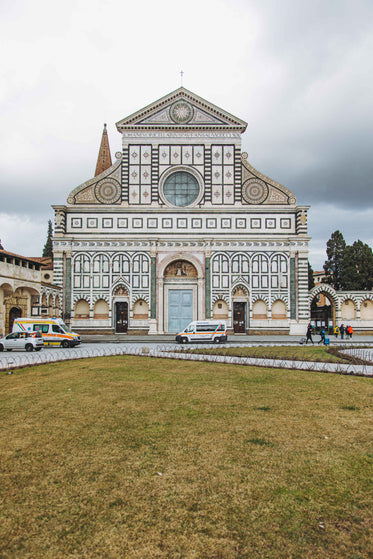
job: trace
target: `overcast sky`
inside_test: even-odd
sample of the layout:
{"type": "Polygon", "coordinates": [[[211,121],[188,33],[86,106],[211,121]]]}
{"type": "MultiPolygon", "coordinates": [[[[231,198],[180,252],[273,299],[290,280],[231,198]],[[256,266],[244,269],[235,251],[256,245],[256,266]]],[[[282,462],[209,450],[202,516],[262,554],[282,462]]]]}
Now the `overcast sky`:
{"type": "Polygon", "coordinates": [[[373,0],[189,0],[185,2],[144,0],[137,2],[118,0],[32,0],[0,0],[0,42],[2,57],[0,68],[0,238],[5,249],[27,256],[40,256],[46,239],[48,219],[53,219],[52,204],[63,204],[71,190],[94,175],[103,124],[107,122],[112,158],[121,147],[121,138],[115,127],[116,122],[180,86],[180,70],[184,70],[184,87],[249,123],[243,138],[243,149],[254,167],[292,190],[299,204],[309,204],[310,262],[315,270],[322,269],[327,241],[333,231],[339,229],[349,244],[358,239],[373,245],[373,171],[373,0]]]}

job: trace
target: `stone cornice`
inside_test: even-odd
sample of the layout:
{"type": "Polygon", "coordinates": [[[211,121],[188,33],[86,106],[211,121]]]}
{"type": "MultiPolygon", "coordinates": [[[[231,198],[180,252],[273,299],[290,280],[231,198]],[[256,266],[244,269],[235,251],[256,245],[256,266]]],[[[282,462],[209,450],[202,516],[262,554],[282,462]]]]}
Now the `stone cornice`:
{"type": "Polygon", "coordinates": [[[68,241],[55,241],[55,248],[70,246],[72,249],[83,248],[87,250],[100,249],[104,251],[116,250],[128,247],[142,249],[146,247],[153,249],[157,248],[166,247],[180,248],[181,247],[191,248],[192,247],[196,248],[214,250],[212,249],[231,248],[237,251],[237,248],[253,248],[255,251],[259,247],[275,250],[281,248],[307,247],[307,240],[292,241],[286,240],[282,241],[278,240],[274,241],[268,240],[250,240],[245,241],[241,240],[201,241],[195,240],[186,241],[178,240],[165,240],[152,241],[148,240],[140,241],[133,240],[123,241],[100,241],[84,240],[78,241],[74,240],[68,241]]]}

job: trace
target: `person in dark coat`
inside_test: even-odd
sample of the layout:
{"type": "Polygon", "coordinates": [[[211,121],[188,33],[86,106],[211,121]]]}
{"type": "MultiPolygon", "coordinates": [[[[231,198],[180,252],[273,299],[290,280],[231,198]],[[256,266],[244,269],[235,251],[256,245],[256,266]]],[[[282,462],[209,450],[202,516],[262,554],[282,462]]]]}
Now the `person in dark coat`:
{"type": "Polygon", "coordinates": [[[341,324],[340,328],[339,328],[341,336],[342,341],[344,338],[345,328],[343,324],[341,324]]]}
{"type": "Polygon", "coordinates": [[[309,340],[314,346],[314,343],[312,337],[312,331],[313,329],[311,323],[309,323],[307,328],[306,339],[306,344],[307,344],[309,340]]]}

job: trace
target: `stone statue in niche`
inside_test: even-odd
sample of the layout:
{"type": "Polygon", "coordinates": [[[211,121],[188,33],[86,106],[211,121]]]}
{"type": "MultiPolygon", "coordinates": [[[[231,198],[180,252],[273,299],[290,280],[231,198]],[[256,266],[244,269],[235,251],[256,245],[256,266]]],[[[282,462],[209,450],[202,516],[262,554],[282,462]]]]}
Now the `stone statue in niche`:
{"type": "Polygon", "coordinates": [[[194,266],[190,263],[186,261],[182,260],[178,260],[169,264],[166,268],[164,276],[167,277],[190,278],[194,278],[198,276],[197,271],[194,266]]]}

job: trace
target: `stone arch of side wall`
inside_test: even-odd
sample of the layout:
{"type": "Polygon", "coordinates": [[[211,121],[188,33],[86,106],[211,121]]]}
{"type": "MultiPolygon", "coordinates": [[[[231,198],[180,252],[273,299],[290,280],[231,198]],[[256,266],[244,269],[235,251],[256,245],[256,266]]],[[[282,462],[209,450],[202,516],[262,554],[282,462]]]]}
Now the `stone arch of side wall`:
{"type": "Polygon", "coordinates": [[[180,260],[183,260],[193,265],[197,271],[197,278],[195,279],[200,279],[204,278],[205,274],[201,262],[189,253],[178,253],[169,256],[163,261],[160,263],[159,270],[159,277],[163,278],[167,266],[173,262],[180,260]]]}
{"type": "Polygon", "coordinates": [[[327,284],[320,284],[312,288],[309,292],[309,306],[317,295],[323,294],[327,295],[329,299],[333,304],[336,310],[340,311],[340,306],[339,299],[337,293],[333,287],[327,284]]]}
{"type": "Polygon", "coordinates": [[[0,289],[2,289],[4,293],[4,296],[7,297],[11,296],[13,293],[13,288],[11,284],[6,282],[1,284],[0,285],[0,289]]]}
{"type": "Polygon", "coordinates": [[[134,294],[131,301],[132,308],[136,302],[139,301],[143,301],[147,303],[147,305],[150,305],[150,297],[146,294],[141,293],[139,294],[134,294]]]}
{"type": "Polygon", "coordinates": [[[339,298],[340,305],[342,308],[342,304],[346,301],[350,301],[349,300],[353,302],[355,306],[355,310],[358,310],[360,307],[360,298],[359,298],[354,295],[347,294],[345,295],[344,295],[339,298]]]}
{"type": "Polygon", "coordinates": [[[109,304],[110,302],[109,296],[106,294],[97,294],[92,297],[92,301],[93,307],[98,300],[103,300],[107,303],[109,304]]]}
{"type": "Polygon", "coordinates": [[[212,306],[218,301],[221,300],[225,302],[228,306],[229,309],[230,300],[228,294],[224,293],[220,293],[222,294],[217,294],[212,297],[212,302],[211,300],[212,306]]]}
{"type": "Polygon", "coordinates": [[[270,300],[268,295],[260,294],[254,294],[252,298],[252,302],[253,306],[258,300],[261,300],[265,302],[267,306],[267,308],[270,308],[271,304],[270,305],[270,300]]]}

